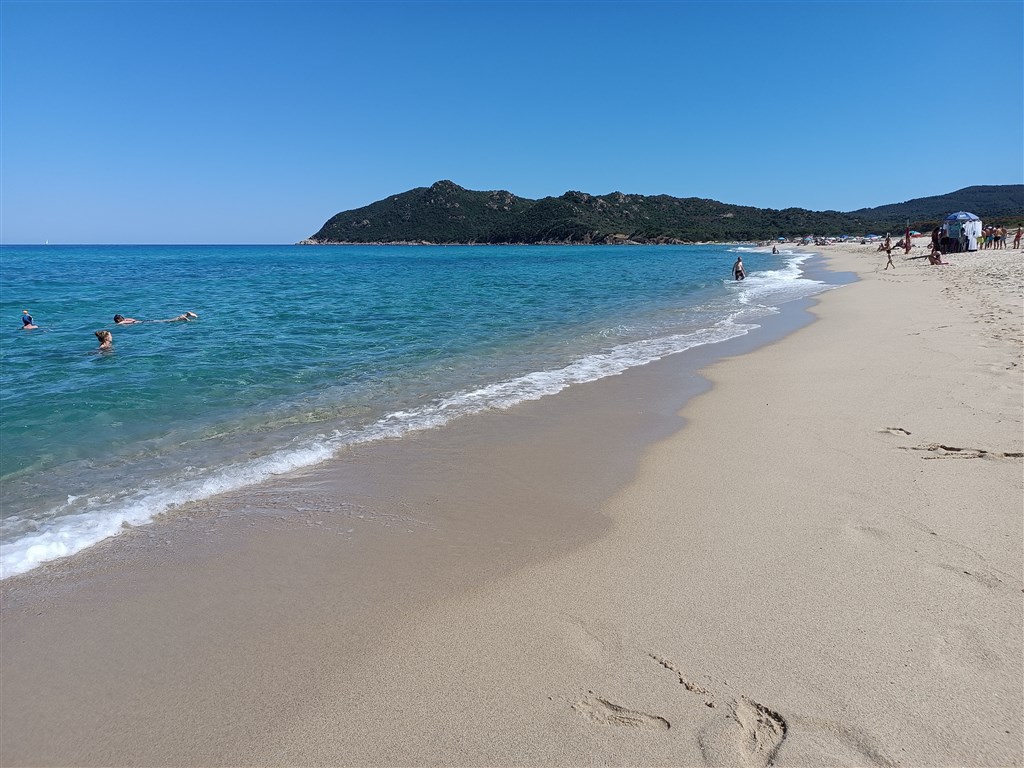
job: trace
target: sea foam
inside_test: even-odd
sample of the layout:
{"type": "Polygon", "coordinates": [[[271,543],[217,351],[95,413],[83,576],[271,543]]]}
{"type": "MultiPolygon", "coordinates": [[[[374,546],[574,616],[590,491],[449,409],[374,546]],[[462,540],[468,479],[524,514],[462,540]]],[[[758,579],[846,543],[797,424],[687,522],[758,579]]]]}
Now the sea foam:
{"type": "Polygon", "coordinates": [[[713,344],[748,333],[781,304],[827,288],[800,276],[805,254],[771,255],[765,248],[749,251],[747,280],[725,279],[737,250],[718,246],[612,248],[367,248],[304,250],[297,265],[294,249],[282,247],[170,247],[65,249],[59,263],[37,259],[32,249],[5,254],[5,277],[13,293],[55,286],[38,303],[67,309],[46,336],[17,336],[19,343],[0,347],[5,418],[0,427],[5,443],[20,448],[3,456],[3,508],[0,523],[0,578],[10,577],[201,501],[328,461],[349,446],[436,428],[463,416],[537,399],[702,345],[713,344]],[[199,323],[141,326],[120,332],[113,355],[96,356],[74,350],[82,335],[95,327],[96,285],[67,281],[67,264],[102,264],[111,288],[103,303],[122,306],[128,299],[118,286],[131,284],[155,314],[166,300],[166,285],[189,282],[201,317],[199,323]],[[203,263],[204,280],[196,282],[187,264],[203,263]],[[297,323],[291,307],[302,307],[307,322],[297,323]]]}
{"type": "Polygon", "coordinates": [[[269,478],[326,462],[346,446],[389,438],[398,438],[410,433],[440,427],[457,418],[492,409],[507,409],[521,403],[556,394],[570,386],[620,374],[627,370],[698,346],[720,342],[748,333],[758,325],[735,323],[730,318],[706,329],[654,339],[647,339],[620,345],[607,352],[585,356],[560,369],[539,371],[476,389],[454,393],[415,409],[391,412],[367,428],[357,431],[341,431],[306,440],[267,456],[217,469],[204,477],[179,482],[174,485],[141,490],[113,504],[97,498],[84,500],[85,511],[51,516],[36,531],[0,545],[0,579],[28,571],[43,562],[67,556],[123,532],[126,527],[142,525],[186,504],[262,483],[269,478]]]}

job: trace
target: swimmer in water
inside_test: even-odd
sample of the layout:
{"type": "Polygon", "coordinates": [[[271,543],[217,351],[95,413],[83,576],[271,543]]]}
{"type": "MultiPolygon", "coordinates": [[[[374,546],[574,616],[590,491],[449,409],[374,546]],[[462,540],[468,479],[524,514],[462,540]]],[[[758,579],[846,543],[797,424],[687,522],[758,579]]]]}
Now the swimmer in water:
{"type": "Polygon", "coordinates": [[[137,324],[147,322],[171,322],[188,321],[199,318],[196,313],[190,311],[173,318],[158,320],[140,320],[133,318],[129,318],[119,314],[115,314],[114,319],[115,324],[124,325],[137,324]]]}
{"type": "Polygon", "coordinates": [[[110,331],[106,330],[98,330],[94,332],[99,342],[99,350],[112,350],[112,335],[110,331]]]}
{"type": "Polygon", "coordinates": [[[29,330],[36,329],[39,327],[33,323],[33,319],[31,315],[28,310],[23,310],[22,318],[22,330],[29,330]]]}

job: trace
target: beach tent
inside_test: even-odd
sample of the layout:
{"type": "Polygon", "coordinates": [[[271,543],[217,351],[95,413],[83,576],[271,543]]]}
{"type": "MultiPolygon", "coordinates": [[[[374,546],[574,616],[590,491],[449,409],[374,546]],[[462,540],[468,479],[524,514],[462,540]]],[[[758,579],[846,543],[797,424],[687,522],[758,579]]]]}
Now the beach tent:
{"type": "Polygon", "coordinates": [[[978,247],[977,242],[982,234],[982,220],[975,214],[963,211],[959,211],[950,214],[944,219],[941,225],[941,236],[946,247],[942,248],[945,252],[977,251],[978,247]]]}

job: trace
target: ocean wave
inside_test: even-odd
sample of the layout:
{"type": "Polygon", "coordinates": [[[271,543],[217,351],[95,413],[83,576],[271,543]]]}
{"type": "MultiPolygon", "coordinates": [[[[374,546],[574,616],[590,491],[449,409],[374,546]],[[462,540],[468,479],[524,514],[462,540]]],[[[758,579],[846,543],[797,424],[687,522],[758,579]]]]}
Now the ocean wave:
{"type": "MultiPolygon", "coordinates": [[[[725,319],[708,328],[627,343],[601,353],[588,355],[558,369],[542,370],[477,388],[449,394],[419,408],[393,411],[364,429],[341,431],[305,439],[265,456],[211,470],[186,469],[199,475],[157,487],[137,489],[118,499],[112,496],[69,499],[63,509],[52,510],[44,519],[32,521],[35,529],[12,538],[4,535],[5,543],[0,544],[0,579],[23,573],[47,561],[65,557],[123,532],[127,528],[150,523],[157,517],[192,502],[263,483],[272,477],[327,462],[346,446],[376,441],[443,426],[457,418],[494,409],[500,410],[561,392],[570,386],[609,377],[697,346],[717,343],[746,334],[759,326],[725,319]],[[67,507],[73,505],[79,510],[69,513],[67,507]]],[[[13,516],[5,522],[5,527],[19,519],[13,516]]]]}
{"type": "Polygon", "coordinates": [[[44,562],[64,557],[188,504],[259,484],[273,477],[329,461],[346,447],[435,428],[467,415],[493,409],[505,409],[554,394],[574,385],[604,378],[698,346],[718,343],[751,332],[761,318],[778,312],[780,304],[826,291],[829,285],[803,277],[802,266],[812,254],[791,253],[775,269],[753,270],[743,282],[726,281],[728,291],[719,288],[694,298],[698,301],[651,318],[652,324],[608,325],[590,331],[604,345],[616,345],[559,365],[475,387],[451,391],[417,407],[392,410],[362,427],[297,438],[287,445],[254,458],[207,467],[180,467],[175,477],[106,494],[83,493],[37,515],[10,515],[0,525],[0,579],[22,573],[44,562]],[[626,342],[628,337],[641,334],[646,338],[626,342]]]}

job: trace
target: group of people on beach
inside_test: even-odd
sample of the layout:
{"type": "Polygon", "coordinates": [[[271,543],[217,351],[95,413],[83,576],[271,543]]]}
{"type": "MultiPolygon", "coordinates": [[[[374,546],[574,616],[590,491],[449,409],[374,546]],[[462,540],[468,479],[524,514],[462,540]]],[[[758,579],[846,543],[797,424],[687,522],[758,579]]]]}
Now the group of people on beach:
{"type": "MultiPolygon", "coordinates": [[[[982,231],[982,235],[979,239],[979,247],[983,249],[1004,249],[1007,239],[1007,228],[1004,226],[987,226],[982,231]]],[[[1012,248],[1016,249],[1020,247],[1023,230],[1019,225],[1014,237],[1012,248]]]]}
{"type": "MultiPolygon", "coordinates": [[[[190,321],[199,317],[195,312],[189,311],[172,318],[153,320],[142,320],[124,316],[120,314],[115,314],[113,320],[115,325],[130,325],[146,323],[164,323],[190,321]]],[[[102,329],[93,332],[99,342],[99,350],[112,350],[113,336],[109,330],[102,329]]],[[[28,309],[22,311],[22,330],[28,330],[39,329],[28,309]]]]}

